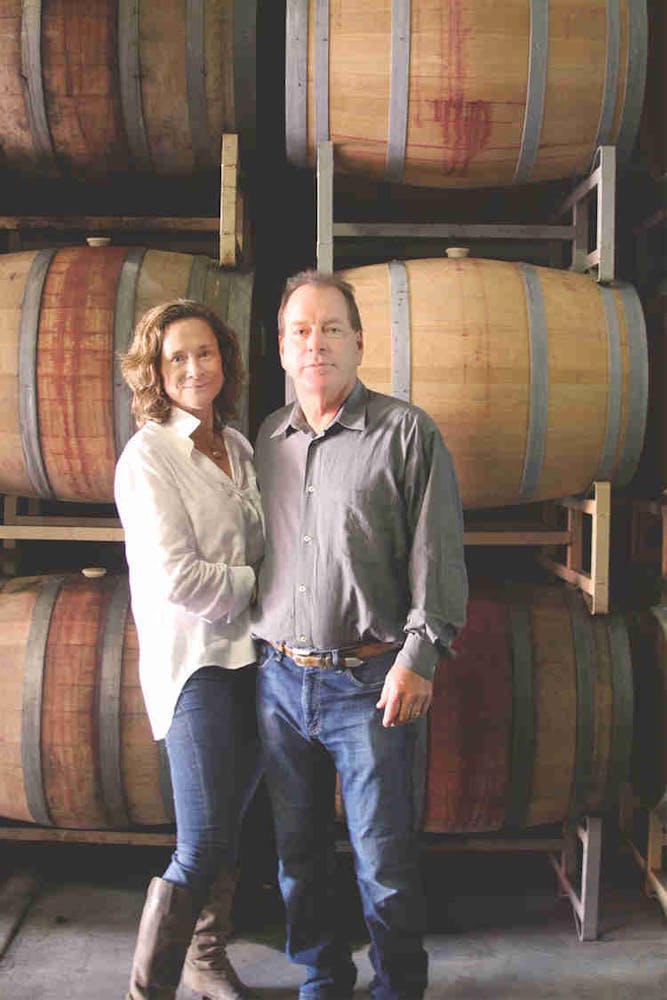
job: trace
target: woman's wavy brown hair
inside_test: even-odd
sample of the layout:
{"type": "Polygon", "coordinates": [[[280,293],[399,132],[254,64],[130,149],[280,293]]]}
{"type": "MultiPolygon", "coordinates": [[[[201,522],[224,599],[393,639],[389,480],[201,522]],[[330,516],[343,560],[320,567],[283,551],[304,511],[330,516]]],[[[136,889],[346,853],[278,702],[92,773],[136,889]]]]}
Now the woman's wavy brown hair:
{"type": "Polygon", "coordinates": [[[165,330],[171,324],[182,319],[199,318],[207,323],[216,337],[222,361],[224,384],[220,392],[213,401],[214,421],[217,428],[221,428],[228,420],[236,415],[236,404],[246,377],[237,336],[208,306],[194,300],[177,299],[154,307],[147,311],[137,323],[129,350],[120,359],[122,374],[133,392],[132,409],[138,428],[151,419],[161,424],[167,421],[173,404],[165,393],[160,369],[162,348],[165,330]]]}

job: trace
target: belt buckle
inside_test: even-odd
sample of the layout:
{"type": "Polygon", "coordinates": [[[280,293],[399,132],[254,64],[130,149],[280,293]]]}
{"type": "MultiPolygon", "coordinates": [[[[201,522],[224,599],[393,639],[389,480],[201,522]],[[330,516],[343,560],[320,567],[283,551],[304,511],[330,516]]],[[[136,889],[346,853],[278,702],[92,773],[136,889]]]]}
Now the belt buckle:
{"type": "Polygon", "coordinates": [[[307,667],[306,659],[313,656],[312,651],[308,648],[298,648],[285,646],[284,652],[300,667],[307,667]]]}
{"type": "Polygon", "coordinates": [[[291,648],[291,656],[298,665],[303,667],[314,666],[318,669],[330,670],[334,669],[333,656],[331,652],[317,654],[314,650],[307,648],[291,648]],[[310,660],[316,663],[299,662],[300,659],[304,661],[310,660]]]}

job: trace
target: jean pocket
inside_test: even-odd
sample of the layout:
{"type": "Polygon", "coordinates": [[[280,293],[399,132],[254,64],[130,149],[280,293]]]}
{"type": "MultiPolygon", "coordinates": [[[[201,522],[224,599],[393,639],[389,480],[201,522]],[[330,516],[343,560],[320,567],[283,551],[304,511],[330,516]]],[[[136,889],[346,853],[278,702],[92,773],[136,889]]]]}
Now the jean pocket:
{"type": "Polygon", "coordinates": [[[395,649],[368,659],[358,666],[346,668],[345,675],[353,686],[360,689],[381,691],[387,674],[395,662],[398,651],[395,649]]]}
{"type": "Polygon", "coordinates": [[[268,668],[277,658],[277,651],[271,646],[268,645],[262,650],[260,646],[260,654],[257,663],[257,670],[261,672],[268,668]]]}

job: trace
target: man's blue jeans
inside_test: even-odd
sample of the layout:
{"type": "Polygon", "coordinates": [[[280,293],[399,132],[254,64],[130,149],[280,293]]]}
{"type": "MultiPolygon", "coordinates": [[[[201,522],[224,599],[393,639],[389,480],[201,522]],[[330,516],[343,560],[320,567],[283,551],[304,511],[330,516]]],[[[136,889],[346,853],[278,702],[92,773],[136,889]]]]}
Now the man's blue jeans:
{"type": "Polygon", "coordinates": [[[254,793],[261,773],[255,707],[256,670],[254,666],[233,670],[211,666],[198,669],[187,681],[180,694],[171,725],[165,740],[169,759],[175,806],[177,833],[176,849],[162,878],[204,895],[221,870],[233,870],[237,860],[240,828],[244,812],[254,793]]]}
{"type": "Polygon", "coordinates": [[[395,660],[395,651],[368,660],[361,667],[339,671],[300,667],[268,645],[258,667],[258,714],[267,781],[274,811],[281,888],[287,912],[287,953],[292,961],[306,966],[306,978],[300,990],[300,1000],[340,1000],[351,996],[356,976],[348,943],[335,925],[332,823],[334,815],[335,768],[338,772],[364,915],[370,938],[370,957],[374,968],[373,995],[376,1000],[420,1000],[427,984],[427,957],[422,945],[425,918],[416,837],[418,772],[425,738],[425,720],[389,729],[382,728],[382,712],[375,708],[387,672],[395,660]]]}

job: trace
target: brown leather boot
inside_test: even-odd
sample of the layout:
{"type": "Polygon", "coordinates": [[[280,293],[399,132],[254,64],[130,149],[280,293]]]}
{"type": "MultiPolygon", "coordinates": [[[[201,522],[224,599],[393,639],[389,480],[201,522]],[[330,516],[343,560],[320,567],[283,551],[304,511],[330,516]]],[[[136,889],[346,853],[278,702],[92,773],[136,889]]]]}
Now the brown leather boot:
{"type": "Polygon", "coordinates": [[[197,909],[192,893],[187,889],[159,878],[153,878],[150,883],[140,921],[131,974],[129,991],[125,1000],[173,1000],[180,980],[184,958],[196,919],[197,909]]]}
{"type": "Polygon", "coordinates": [[[198,992],[208,1000],[251,1000],[251,993],[238,977],[227,956],[226,946],[231,930],[231,911],[237,879],[235,874],[224,872],[219,875],[197,920],[183,969],[183,983],[194,992],[198,992]]]}

